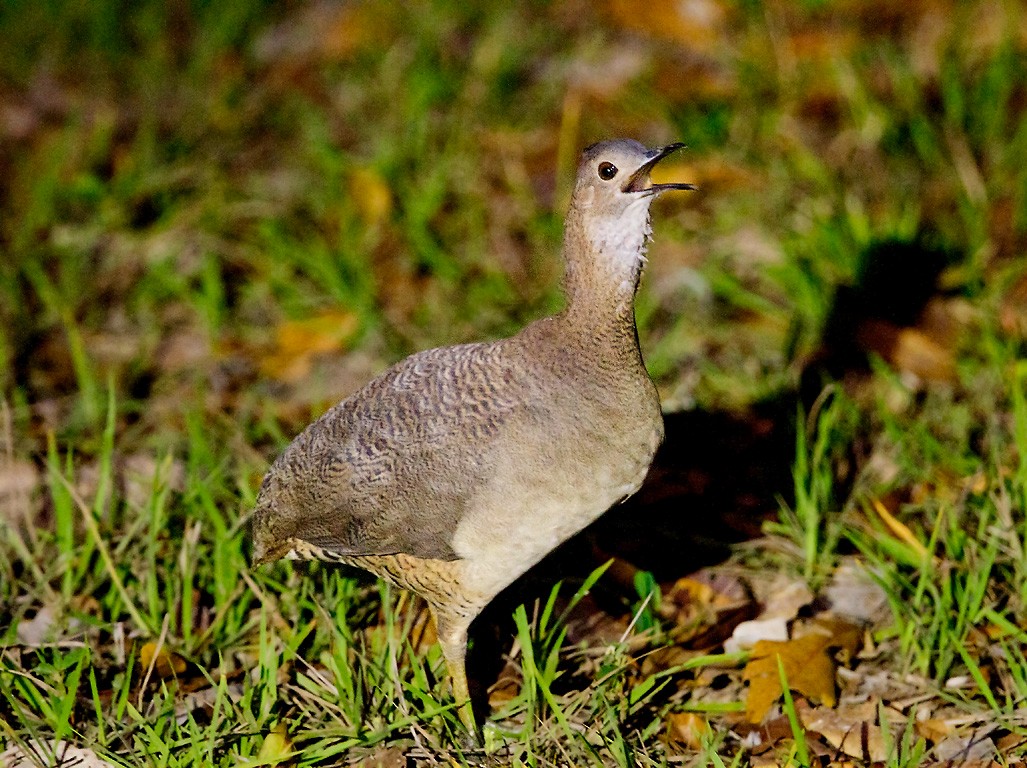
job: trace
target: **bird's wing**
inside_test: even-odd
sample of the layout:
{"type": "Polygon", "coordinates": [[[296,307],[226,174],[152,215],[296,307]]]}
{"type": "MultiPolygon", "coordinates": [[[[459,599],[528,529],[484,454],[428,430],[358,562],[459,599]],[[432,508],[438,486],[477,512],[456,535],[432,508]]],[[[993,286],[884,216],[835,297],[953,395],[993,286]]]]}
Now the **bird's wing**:
{"type": "Polygon", "coordinates": [[[487,478],[486,456],[494,439],[517,410],[531,407],[531,379],[506,359],[501,343],[463,345],[425,351],[405,359],[328,412],[297,438],[275,465],[293,465],[290,496],[300,522],[296,534],[316,546],[341,555],[393,554],[401,552],[424,558],[455,559],[451,539],[472,500],[487,478]]]}

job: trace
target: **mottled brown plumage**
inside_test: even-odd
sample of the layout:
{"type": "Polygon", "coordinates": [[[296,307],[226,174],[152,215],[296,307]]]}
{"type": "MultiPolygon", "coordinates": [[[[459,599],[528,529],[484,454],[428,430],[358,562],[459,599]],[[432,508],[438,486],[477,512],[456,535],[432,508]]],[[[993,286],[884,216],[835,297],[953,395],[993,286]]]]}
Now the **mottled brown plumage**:
{"type": "Polygon", "coordinates": [[[509,339],[423,351],[401,361],[307,427],[274,463],[263,482],[253,517],[254,562],[267,562],[285,556],[331,560],[358,566],[424,597],[433,611],[464,724],[475,734],[464,669],[467,629],[472,620],[495,595],[556,546],[639,488],[664,431],[657,393],[643,365],[634,322],[633,300],[645,261],[650,201],[663,190],[691,188],[684,184],[652,185],[648,177],[653,164],[680,145],[649,151],[635,141],[619,140],[595,145],[584,151],[564,231],[567,307],[558,315],[537,321],[509,339]]]}

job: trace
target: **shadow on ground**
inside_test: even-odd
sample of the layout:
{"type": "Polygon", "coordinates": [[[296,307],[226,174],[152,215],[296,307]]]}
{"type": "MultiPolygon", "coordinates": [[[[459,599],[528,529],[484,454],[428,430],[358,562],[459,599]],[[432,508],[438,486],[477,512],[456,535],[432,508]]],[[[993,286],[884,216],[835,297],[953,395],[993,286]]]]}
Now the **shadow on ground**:
{"type": "MultiPolygon", "coordinates": [[[[865,249],[855,283],[838,289],[819,347],[803,368],[795,391],[786,391],[743,412],[694,411],[665,414],[666,436],[640,491],[553,552],[495,599],[471,629],[473,644],[467,660],[473,698],[484,705],[485,688],[497,679],[514,630],[510,617],[515,606],[546,600],[555,582],[565,580],[564,599],[595,569],[612,558],[615,564],[590,592],[594,607],[620,617],[639,599],[631,576],[638,570],[648,571],[663,585],[725,560],[734,544],[760,536],[764,522],[777,519],[782,501],[789,504],[794,492],[792,470],[796,445],[796,416],[799,405],[808,414],[827,383],[841,380],[849,390],[868,381],[873,356],[895,363],[894,346],[901,330],[916,327],[922,320],[944,267],[956,261],[954,255],[934,246],[930,236],[921,234],[912,241],[883,240],[865,249]]],[[[836,477],[839,499],[844,499],[863,457],[853,456],[845,477],[836,477]]]]}

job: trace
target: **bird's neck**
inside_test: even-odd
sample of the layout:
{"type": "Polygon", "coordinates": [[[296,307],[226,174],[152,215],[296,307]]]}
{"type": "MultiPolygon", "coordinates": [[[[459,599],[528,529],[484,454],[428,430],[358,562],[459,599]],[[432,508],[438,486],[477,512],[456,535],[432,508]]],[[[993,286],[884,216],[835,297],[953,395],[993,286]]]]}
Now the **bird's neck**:
{"type": "Polygon", "coordinates": [[[572,328],[609,343],[624,344],[637,350],[637,338],[634,314],[634,300],[646,260],[645,252],[650,233],[648,201],[640,201],[639,205],[619,219],[598,222],[590,220],[580,211],[571,211],[565,226],[564,255],[566,266],[564,284],[566,306],[561,316],[572,328]]]}
{"type": "Polygon", "coordinates": [[[605,227],[596,225],[575,211],[568,216],[564,238],[564,257],[566,264],[564,287],[567,305],[557,318],[566,334],[579,339],[581,348],[591,350],[595,354],[641,365],[642,360],[635,323],[635,296],[646,262],[645,253],[650,231],[648,204],[631,213],[631,221],[618,220],[605,227]]]}

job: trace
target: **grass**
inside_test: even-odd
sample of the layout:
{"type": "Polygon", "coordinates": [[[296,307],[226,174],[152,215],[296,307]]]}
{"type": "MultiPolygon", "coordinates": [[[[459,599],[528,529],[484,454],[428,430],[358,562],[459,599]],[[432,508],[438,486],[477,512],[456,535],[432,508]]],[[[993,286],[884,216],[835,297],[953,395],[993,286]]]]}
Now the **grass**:
{"type": "MultiPolygon", "coordinates": [[[[896,243],[946,253],[935,290],[957,332],[903,336],[906,352],[874,347],[870,369],[797,413],[794,471],[767,505],[782,511],[762,546],[733,556],[760,575],[783,571],[823,588],[842,559],[858,554],[884,588],[893,618],[874,632],[886,669],[914,675],[947,705],[1019,734],[1027,691],[1027,374],[1021,305],[1027,222],[1027,59],[1014,6],[959,5],[933,13],[914,2],[890,11],[858,3],[713,4],[708,29],[650,23],[634,3],[610,3],[586,12],[574,5],[433,2],[296,6],[241,0],[219,4],[8,2],[0,10],[0,132],[0,361],[0,742],[51,764],[57,742],[88,746],[114,765],[373,764],[399,760],[471,762],[419,606],[354,572],[314,564],[249,569],[245,519],[266,464],[308,420],[392,361],[421,347],[505,334],[559,305],[559,243],[569,175],[578,147],[611,134],[690,144],[675,170],[702,187],[698,196],[661,202],[638,314],[643,351],[668,407],[740,411],[791,392],[833,328],[844,289],[865,303],[891,284],[917,289],[922,264],[892,259],[881,283],[869,253],[896,243]]],[[[646,669],[672,635],[657,604],[670,587],[642,572],[621,607],[632,631],[592,647],[570,642],[565,602],[580,584],[518,609],[503,646],[518,677],[517,693],[494,710],[486,734],[495,756],[512,764],[747,765],[737,733],[740,699],[709,702],[695,696],[703,668],[734,675],[745,658],[717,654],[646,669]],[[711,731],[687,748],[670,735],[669,715],[702,710],[711,731]]],[[[927,764],[933,747],[882,702],[878,721],[899,728],[888,766],[927,764]]],[[[812,750],[790,698],[784,762],[810,764],[812,750]]]]}

